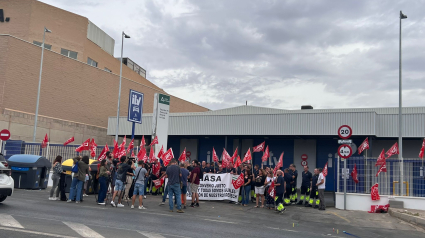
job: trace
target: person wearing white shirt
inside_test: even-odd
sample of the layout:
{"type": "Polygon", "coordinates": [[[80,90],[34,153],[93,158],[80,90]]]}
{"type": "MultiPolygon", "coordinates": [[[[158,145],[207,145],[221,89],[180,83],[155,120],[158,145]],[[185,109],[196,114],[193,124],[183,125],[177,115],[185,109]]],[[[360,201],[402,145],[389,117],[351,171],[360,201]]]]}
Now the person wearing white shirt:
{"type": "Polygon", "coordinates": [[[319,172],[320,172],[318,180],[316,186],[318,187],[319,195],[319,199],[320,201],[319,206],[319,210],[325,210],[325,202],[324,193],[325,189],[326,177],[324,176],[322,172],[322,168],[319,168],[319,172]]]}

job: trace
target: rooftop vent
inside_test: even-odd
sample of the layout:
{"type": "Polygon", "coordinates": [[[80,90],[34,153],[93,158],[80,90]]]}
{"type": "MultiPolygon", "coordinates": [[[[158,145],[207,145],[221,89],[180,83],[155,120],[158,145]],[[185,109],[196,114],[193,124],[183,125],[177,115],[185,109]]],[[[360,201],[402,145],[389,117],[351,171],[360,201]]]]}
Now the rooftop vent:
{"type": "Polygon", "coordinates": [[[310,105],[302,105],[301,108],[301,110],[312,109],[314,108],[310,105]]]}

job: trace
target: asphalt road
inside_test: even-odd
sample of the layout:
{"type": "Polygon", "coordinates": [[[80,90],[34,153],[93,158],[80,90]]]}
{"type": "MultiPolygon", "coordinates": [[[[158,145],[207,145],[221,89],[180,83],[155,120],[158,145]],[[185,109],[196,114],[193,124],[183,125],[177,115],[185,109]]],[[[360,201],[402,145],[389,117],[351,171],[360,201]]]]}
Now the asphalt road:
{"type": "Polygon", "coordinates": [[[148,196],[144,203],[148,210],[130,209],[127,205],[123,208],[114,208],[110,206],[100,206],[95,203],[94,195],[89,195],[82,204],[69,203],[58,201],[48,201],[48,190],[15,190],[14,196],[7,198],[5,202],[0,205],[0,237],[146,237],[151,238],[174,237],[302,237],[416,237],[425,237],[423,230],[385,214],[369,214],[365,212],[341,211],[330,207],[325,211],[297,206],[289,206],[284,214],[279,215],[267,209],[255,208],[251,205],[247,208],[225,202],[201,201],[200,208],[187,208],[184,214],[170,213],[168,207],[168,199],[165,206],[159,206],[160,196],[148,196]]]}

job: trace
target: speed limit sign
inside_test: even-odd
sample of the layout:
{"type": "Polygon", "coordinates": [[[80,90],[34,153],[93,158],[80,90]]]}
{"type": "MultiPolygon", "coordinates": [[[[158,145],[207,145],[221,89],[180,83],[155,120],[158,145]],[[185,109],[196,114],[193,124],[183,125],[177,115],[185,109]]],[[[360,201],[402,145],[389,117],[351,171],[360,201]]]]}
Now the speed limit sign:
{"type": "Polygon", "coordinates": [[[338,134],[341,139],[346,139],[350,138],[352,134],[352,130],[350,126],[346,125],[342,125],[338,130],[338,134]]]}
{"type": "Polygon", "coordinates": [[[341,145],[338,149],[338,155],[342,158],[346,159],[350,157],[351,157],[352,153],[352,150],[350,146],[348,145],[341,145]]]}

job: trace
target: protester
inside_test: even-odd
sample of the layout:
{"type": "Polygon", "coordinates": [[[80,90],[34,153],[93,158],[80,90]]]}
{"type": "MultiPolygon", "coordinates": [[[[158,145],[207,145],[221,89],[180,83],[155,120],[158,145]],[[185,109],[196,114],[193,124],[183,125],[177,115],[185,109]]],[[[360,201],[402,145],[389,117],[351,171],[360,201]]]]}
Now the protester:
{"type": "Polygon", "coordinates": [[[125,187],[124,198],[125,196],[125,201],[128,201],[130,197],[129,191],[132,185],[134,177],[134,168],[135,170],[134,162],[134,158],[129,158],[127,162],[127,163],[130,167],[127,171],[126,176],[125,187]]]}
{"type": "Polygon", "coordinates": [[[173,211],[174,206],[172,197],[175,196],[175,197],[177,201],[177,212],[180,213],[184,213],[184,212],[181,208],[181,200],[180,195],[181,197],[180,180],[181,174],[180,169],[177,165],[177,161],[173,158],[170,163],[171,165],[167,168],[166,172],[168,179],[168,183],[169,189],[168,187],[169,204],[170,212],[174,212],[173,211]]]}
{"type": "Polygon", "coordinates": [[[266,197],[266,206],[269,210],[270,209],[274,208],[274,201],[273,196],[272,198],[268,192],[267,192],[271,184],[274,180],[273,176],[273,172],[271,171],[270,170],[267,174],[267,177],[265,183],[266,187],[265,190],[267,194],[266,197]]]}
{"type": "Polygon", "coordinates": [[[185,164],[183,163],[180,164],[181,176],[181,198],[183,209],[186,209],[186,204],[187,186],[187,180],[189,175],[189,171],[185,168],[185,164]]]}
{"type": "Polygon", "coordinates": [[[217,168],[219,168],[217,172],[215,173],[217,174],[221,174],[225,173],[223,170],[223,168],[221,164],[219,164],[219,167],[217,168]]]}
{"type": "Polygon", "coordinates": [[[298,171],[296,170],[296,166],[293,164],[291,164],[289,168],[289,173],[290,173],[292,178],[291,185],[291,192],[290,199],[292,204],[296,204],[297,202],[297,195],[298,197],[297,188],[297,183],[298,171]]]}
{"type": "Polygon", "coordinates": [[[320,202],[318,211],[319,210],[326,210],[325,201],[324,193],[325,189],[325,187],[326,177],[323,175],[322,168],[319,168],[318,170],[320,174],[319,175],[318,179],[318,183],[316,184],[318,188],[319,194],[319,198],[320,202]]]}
{"type": "Polygon", "coordinates": [[[58,155],[54,161],[53,164],[53,170],[52,177],[53,183],[52,187],[50,191],[50,195],[49,200],[59,200],[59,194],[60,190],[59,183],[61,175],[63,172],[61,164],[62,162],[62,157],[58,155]],[[55,191],[56,189],[55,197],[53,197],[55,191]]]}
{"type": "Polygon", "coordinates": [[[249,170],[245,170],[244,177],[244,183],[242,186],[242,206],[244,206],[246,207],[249,202],[250,198],[251,182],[251,173],[249,170]]]}
{"type": "Polygon", "coordinates": [[[190,174],[190,178],[189,179],[191,183],[190,186],[191,186],[192,198],[192,202],[190,206],[193,207],[199,207],[199,198],[198,189],[200,182],[200,177],[201,171],[199,167],[199,162],[196,160],[192,161],[193,169],[190,174]]]}
{"type": "MultiPolygon", "coordinates": [[[[110,172],[111,172],[109,181],[110,183],[111,190],[111,194],[113,194],[115,193],[115,189],[116,175],[117,177],[116,173],[118,166],[119,160],[117,159],[113,159],[112,161],[111,159],[110,172]]],[[[112,156],[111,157],[112,159],[112,156]]]]}
{"type": "Polygon", "coordinates": [[[149,188],[148,189],[148,184],[151,172],[151,168],[149,164],[145,163],[144,164],[144,168],[146,169],[148,176],[145,178],[144,183],[144,193],[143,198],[145,199],[147,198],[146,195],[147,194],[151,192],[149,188]]]}
{"type": "Polygon", "coordinates": [[[319,208],[320,200],[319,200],[317,184],[318,182],[319,172],[317,168],[313,170],[315,171],[314,172],[312,178],[312,185],[311,189],[310,198],[308,204],[304,205],[307,207],[313,207],[314,201],[316,199],[314,208],[319,208]]]}
{"type": "Polygon", "coordinates": [[[88,167],[89,161],[89,157],[87,156],[83,156],[83,158],[77,157],[73,158],[75,166],[78,166],[78,172],[74,173],[74,177],[71,184],[70,193],[69,198],[67,202],[71,202],[75,199],[76,203],[80,203],[82,196],[81,196],[83,184],[85,180],[86,176],[86,174],[89,174],[89,165],[88,167]]]}
{"type": "MultiPolygon", "coordinates": [[[[162,201],[159,205],[165,205],[165,201],[168,194],[168,191],[169,185],[167,182],[167,184],[163,186],[163,190],[162,201]]],[[[163,177],[167,178],[166,170],[168,169],[164,166],[162,166],[161,169],[161,175],[159,179],[162,179],[163,177]]]]}
{"type": "Polygon", "coordinates": [[[284,171],[284,175],[283,175],[286,185],[285,187],[284,200],[285,205],[290,205],[291,203],[290,197],[292,192],[291,181],[292,183],[292,177],[289,169],[287,168],[285,168],[284,171]]]}
{"type": "Polygon", "coordinates": [[[264,170],[260,168],[257,176],[255,179],[255,186],[256,202],[256,206],[254,207],[258,208],[259,204],[259,200],[261,197],[261,208],[264,208],[264,199],[265,185],[266,175],[264,170]]]}
{"type": "Polygon", "coordinates": [[[309,168],[308,166],[304,166],[304,170],[302,173],[302,180],[300,196],[300,200],[297,204],[302,206],[305,198],[305,204],[308,204],[308,202],[310,198],[310,191],[312,178],[312,174],[313,173],[309,172],[309,168]]]}
{"type": "Polygon", "coordinates": [[[276,193],[277,199],[276,198],[277,209],[279,212],[283,212],[287,209],[283,206],[283,199],[282,199],[287,186],[289,186],[285,183],[285,179],[282,176],[282,171],[280,170],[277,171],[277,176],[275,184],[276,189],[276,193]]]}
{"type": "MultiPolygon", "coordinates": [[[[86,192],[88,188],[87,189],[88,183],[88,182],[90,179],[90,174],[86,174],[85,177],[85,179],[83,189],[83,197],[87,197],[88,195],[87,196],[86,192]]],[[[91,172],[91,169],[89,165],[89,173],[91,172]]]]}
{"type": "Polygon", "coordinates": [[[107,163],[106,159],[105,159],[100,162],[99,173],[99,181],[100,189],[98,195],[98,205],[105,205],[104,199],[105,199],[107,191],[107,181],[110,175],[110,171],[108,170],[106,165],[107,163]]]}
{"type": "Polygon", "coordinates": [[[124,205],[120,202],[122,202],[123,194],[125,189],[125,185],[124,184],[126,180],[126,175],[129,168],[131,168],[129,164],[126,162],[128,162],[128,158],[126,156],[122,156],[120,159],[120,163],[117,170],[116,174],[115,189],[112,199],[111,203],[111,206],[116,207],[114,206],[120,207],[124,207],[124,205]],[[116,206],[114,201],[117,195],[118,195],[118,203],[116,206]]]}
{"type": "Polygon", "coordinates": [[[136,196],[139,195],[139,205],[138,209],[146,209],[143,205],[143,197],[145,190],[144,185],[145,187],[145,179],[148,175],[148,171],[144,168],[144,162],[140,160],[139,162],[138,160],[138,168],[136,168],[135,173],[136,176],[135,181],[134,189],[132,199],[132,203],[131,208],[134,209],[135,199],[136,201],[136,196]]]}

